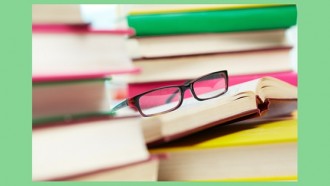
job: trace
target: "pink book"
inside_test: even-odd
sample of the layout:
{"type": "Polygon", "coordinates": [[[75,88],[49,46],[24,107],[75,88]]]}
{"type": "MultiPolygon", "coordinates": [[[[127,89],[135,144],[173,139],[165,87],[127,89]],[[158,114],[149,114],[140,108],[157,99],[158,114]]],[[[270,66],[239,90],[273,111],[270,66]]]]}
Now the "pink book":
{"type": "Polygon", "coordinates": [[[111,76],[111,75],[124,74],[132,73],[133,74],[138,73],[142,70],[138,68],[132,68],[130,69],[125,69],[117,70],[102,72],[89,73],[77,74],[63,74],[43,75],[33,75],[32,77],[32,81],[33,83],[44,82],[63,81],[79,80],[92,79],[96,79],[105,78],[111,76]]]}
{"type": "Polygon", "coordinates": [[[126,35],[130,35],[130,36],[135,34],[134,30],[130,28],[126,29],[118,29],[100,30],[96,30],[91,27],[90,24],[33,24],[32,27],[32,32],[35,33],[88,33],[107,34],[117,34],[122,35],[122,34],[126,35]]]}
{"type": "Polygon", "coordinates": [[[134,34],[133,29],[101,30],[93,30],[89,24],[65,25],[67,24],[32,24],[32,82],[60,81],[69,80],[87,79],[108,77],[115,74],[133,73],[137,73],[141,70],[134,66],[127,54],[125,47],[125,43],[128,36],[134,34]]]}
{"type": "MultiPolygon", "coordinates": [[[[274,77],[289,83],[293,85],[297,86],[297,73],[292,71],[286,71],[288,72],[268,73],[260,74],[246,75],[230,76],[229,74],[229,86],[235,85],[244,82],[259,78],[265,76],[269,76],[274,77]]],[[[183,83],[188,80],[178,80],[174,81],[155,82],[141,83],[133,83],[128,85],[128,97],[131,97],[149,90],[160,87],[164,86],[175,85],[179,85],[183,84],[183,83]]]]}

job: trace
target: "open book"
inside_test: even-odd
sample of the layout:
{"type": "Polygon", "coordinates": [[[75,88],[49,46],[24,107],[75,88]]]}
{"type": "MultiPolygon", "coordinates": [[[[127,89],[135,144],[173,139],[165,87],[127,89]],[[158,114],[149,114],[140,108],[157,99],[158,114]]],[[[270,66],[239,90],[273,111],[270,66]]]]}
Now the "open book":
{"type": "Polygon", "coordinates": [[[188,98],[184,100],[182,108],[172,112],[154,117],[144,118],[141,121],[146,141],[149,145],[153,145],[173,140],[196,132],[216,125],[235,122],[251,118],[255,121],[269,119],[276,117],[284,116],[289,114],[297,108],[297,87],[277,79],[270,77],[266,77],[233,86],[231,86],[226,94],[217,98],[201,102],[192,100],[194,98],[188,98]]]}

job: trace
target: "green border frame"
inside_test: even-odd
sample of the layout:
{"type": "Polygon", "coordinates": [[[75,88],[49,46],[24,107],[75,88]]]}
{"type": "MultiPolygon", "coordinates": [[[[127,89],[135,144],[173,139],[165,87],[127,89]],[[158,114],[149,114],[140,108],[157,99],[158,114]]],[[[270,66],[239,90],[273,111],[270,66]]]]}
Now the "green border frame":
{"type": "Polygon", "coordinates": [[[13,185],[17,186],[42,185],[52,185],[56,184],[65,185],[152,185],[160,184],[173,185],[213,185],[217,184],[228,185],[254,185],[258,184],[275,185],[279,184],[288,185],[330,185],[329,177],[330,167],[330,141],[329,137],[330,127],[330,121],[324,117],[328,115],[330,105],[328,96],[329,84],[329,71],[330,67],[329,50],[330,36],[329,11],[330,3],[326,0],[313,1],[283,0],[253,0],[249,1],[243,0],[225,0],[221,1],[211,0],[203,1],[189,0],[146,0],[142,1],[124,0],[120,1],[90,0],[63,0],[43,1],[39,0],[29,1],[20,1],[14,0],[2,2],[0,11],[2,23],[0,38],[1,44],[1,80],[1,134],[0,138],[1,146],[1,174],[0,179],[1,185],[8,186],[13,185]],[[296,3],[298,7],[298,38],[299,44],[298,57],[299,63],[298,67],[299,73],[299,167],[298,182],[264,183],[212,183],[154,182],[137,182],[110,182],[63,182],[59,183],[47,182],[31,182],[31,115],[32,111],[31,100],[32,96],[31,75],[31,7],[33,3],[114,3],[137,3],[263,3],[296,3]]]}

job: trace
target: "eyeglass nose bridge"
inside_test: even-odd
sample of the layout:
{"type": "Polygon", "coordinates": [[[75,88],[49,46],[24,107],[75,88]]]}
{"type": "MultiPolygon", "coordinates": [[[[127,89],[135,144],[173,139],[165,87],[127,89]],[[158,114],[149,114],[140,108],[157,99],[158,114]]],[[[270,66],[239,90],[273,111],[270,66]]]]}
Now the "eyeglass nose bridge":
{"type": "Polygon", "coordinates": [[[192,89],[192,84],[188,82],[189,83],[185,83],[185,84],[181,86],[182,91],[183,95],[187,89],[191,89],[190,90],[192,89]]]}
{"type": "Polygon", "coordinates": [[[182,97],[184,98],[185,93],[188,88],[190,91],[190,92],[195,99],[200,100],[195,93],[193,89],[193,84],[190,82],[186,82],[185,84],[181,86],[182,97]]]}

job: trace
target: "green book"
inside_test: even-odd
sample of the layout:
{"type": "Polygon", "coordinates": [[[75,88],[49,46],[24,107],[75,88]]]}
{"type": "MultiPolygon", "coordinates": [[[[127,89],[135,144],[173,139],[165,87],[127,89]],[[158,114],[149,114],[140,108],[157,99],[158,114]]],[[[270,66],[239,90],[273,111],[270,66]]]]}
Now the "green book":
{"type": "Polygon", "coordinates": [[[297,14],[296,5],[287,5],[285,6],[280,6],[256,8],[240,9],[221,10],[197,12],[190,12],[155,14],[131,15],[127,15],[128,25],[133,28],[136,30],[136,36],[169,35],[201,33],[224,32],[244,31],[255,30],[263,30],[284,28],[288,28],[296,24],[297,14]]]}
{"type": "Polygon", "coordinates": [[[48,82],[34,82],[32,88],[32,122],[33,126],[51,122],[55,122],[68,121],[93,117],[98,117],[111,116],[110,107],[110,91],[108,90],[110,78],[101,78],[99,79],[75,80],[48,82]]]}

